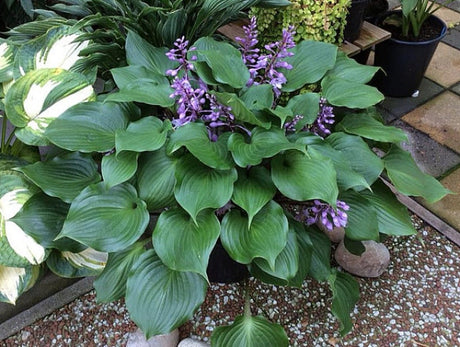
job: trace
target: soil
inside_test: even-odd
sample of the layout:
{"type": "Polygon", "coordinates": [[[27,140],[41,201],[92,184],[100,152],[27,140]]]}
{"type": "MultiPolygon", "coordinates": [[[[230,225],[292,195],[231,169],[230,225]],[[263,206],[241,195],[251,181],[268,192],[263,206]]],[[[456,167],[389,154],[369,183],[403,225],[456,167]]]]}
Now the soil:
{"type": "Polygon", "coordinates": [[[401,27],[393,26],[395,25],[390,25],[383,23],[379,25],[382,28],[387,31],[391,32],[392,38],[403,41],[416,42],[422,42],[431,40],[437,38],[441,34],[443,26],[439,23],[435,21],[431,21],[429,17],[423,24],[421,28],[419,36],[415,37],[409,29],[409,36],[407,37],[402,35],[401,27]]]}

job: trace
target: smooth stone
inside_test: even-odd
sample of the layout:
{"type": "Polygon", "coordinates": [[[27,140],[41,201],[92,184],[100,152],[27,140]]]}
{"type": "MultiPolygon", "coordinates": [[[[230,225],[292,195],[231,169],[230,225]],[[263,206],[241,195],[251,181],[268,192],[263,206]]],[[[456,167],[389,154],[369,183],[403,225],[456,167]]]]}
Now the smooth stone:
{"type": "Polygon", "coordinates": [[[329,238],[331,242],[338,243],[342,241],[344,239],[345,235],[345,231],[343,227],[335,227],[331,230],[327,229],[321,222],[317,222],[316,224],[321,231],[329,238]]]}
{"type": "Polygon", "coordinates": [[[154,336],[147,340],[146,341],[145,335],[139,328],[136,332],[130,333],[128,338],[127,347],[176,347],[179,342],[179,332],[177,328],[168,334],[154,336]]]}
{"type": "Polygon", "coordinates": [[[204,342],[191,338],[187,338],[183,340],[182,340],[177,347],[209,347],[210,345],[204,342]]]}
{"type": "Polygon", "coordinates": [[[350,253],[346,248],[343,241],[339,244],[335,253],[335,258],[339,265],[348,272],[361,277],[379,277],[386,269],[390,262],[390,253],[384,244],[370,240],[368,241],[363,241],[366,251],[359,256],[350,253]]]}

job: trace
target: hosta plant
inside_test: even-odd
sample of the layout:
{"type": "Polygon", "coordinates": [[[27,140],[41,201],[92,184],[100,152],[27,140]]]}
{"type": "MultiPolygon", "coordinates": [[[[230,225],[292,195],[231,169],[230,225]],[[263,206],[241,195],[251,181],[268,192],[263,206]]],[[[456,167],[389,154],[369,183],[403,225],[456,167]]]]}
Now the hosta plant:
{"type": "MultiPolygon", "coordinates": [[[[234,261],[246,265],[252,275],[267,283],[299,287],[307,276],[329,284],[332,292],[332,311],[340,321],[342,335],[351,330],[350,314],[360,294],[355,278],[330,266],[331,242],[314,224],[319,221],[327,227],[344,226],[349,245],[365,240],[379,240],[382,235],[401,236],[415,233],[407,212],[380,178],[384,173],[400,193],[436,201],[448,193],[435,179],[420,172],[410,155],[398,145],[407,138],[401,130],[383,124],[371,106],[382,100],[382,94],[366,84],[377,70],[373,67],[358,65],[331,44],[313,41],[293,42],[294,28],[286,28],[277,42],[259,48],[255,19],[245,29],[246,37],[239,38],[239,46],[207,36],[191,42],[180,36],[169,48],[152,46],[133,31],[128,31],[125,45],[127,66],[111,69],[117,89],[96,95],[91,87],[95,74],[77,72],[79,48],[62,38],[44,42],[49,46],[23,51],[3,42],[0,75],[5,93],[2,97],[2,117],[13,125],[17,140],[2,135],[0,199],[2,259],[1,278],[8,288],[0,287],[1,293],[12,301],[33,282],[40,267],[44,264],[61,276],[84,276],[100,272],[94,284],[100,303],[124,298],[132,319],[149,336],[169,332],[187,321],[204,300],[209,280],[207,270],[210,253],[219,240],[234,261]],[[74,63],[51,63],[48,47],[64,50],[74,63]],[[33,147],[48,145],[49,154],[39,161],[33,147]],[[386,153],[381,159],[372,149],[380,148],[386,153]]],[[[230,326],[216,328],[211,339],[215,346],[288,345],[287,335],[279,325],[259,316],[251,316],[249,292],[245,312],[230,326]]]]}

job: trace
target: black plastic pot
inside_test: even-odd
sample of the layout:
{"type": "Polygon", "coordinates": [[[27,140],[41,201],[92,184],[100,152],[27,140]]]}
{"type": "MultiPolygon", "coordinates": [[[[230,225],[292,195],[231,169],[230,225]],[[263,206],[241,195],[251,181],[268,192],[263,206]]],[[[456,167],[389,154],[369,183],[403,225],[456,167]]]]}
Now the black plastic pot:
{"type": "Polygon", "coordinates": [[[353,0],[349,9],[349,12],[346,17],[346,25],[344,29],[344,39],[349,42],[353,42],[359,37],[361,29],[363,24],[365,11],[368,4],[368,0],[353,0]]]}
{"type": "Polygon", "coordinates": [[[219,283],[231,283],[238,282],[249,277],[249,273],[246,265],[241,264],[233,260],[228,254],[224,248],[219,240],[217,243],[210,256],[207,271],[208,278],[210,282],[219,283]]]}
{"type": "MultiPolygon", "coordinates": [[[[394,97],[407,97],[413,95],[418,89],[428,66],[440,40],[445,36],[447,28],[446,24],[436,16],[433,15],[427,19],[428,22],[437,23],[442,29],[438,37],[428,41],[416,42],[403,41],[392,38],[375,46],[375,54],[374,65],[381,67],[384,71],[379,71],[375,76],[372,82],[384,95],[394,97]]],[[[387,16],[401,11],[391,11],[384,16],[387,16]]],[[[379,25],[385,17],[383,17],[376,23],[379,25]]]]}

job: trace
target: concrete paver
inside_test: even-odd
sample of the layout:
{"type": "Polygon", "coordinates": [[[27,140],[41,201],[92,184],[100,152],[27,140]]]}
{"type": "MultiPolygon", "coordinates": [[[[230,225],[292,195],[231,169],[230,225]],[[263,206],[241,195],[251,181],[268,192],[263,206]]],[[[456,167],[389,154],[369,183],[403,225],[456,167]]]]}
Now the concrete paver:
{"type": "Polygon", "coordinates": [[[460,153],[460,102],[460,96],[451,92],[447,91],[414,110],[403,117],[402,119],[417,129],[424,132],[438,142],[449,147],[458,153],[460,153]]]}
{"type": "Polygon", "coordinates": [[[444,87],[448,88],[449,87],[460,81],[460,54],[458,50],[442,42],[440,42],[425,74],[425,76],[444,87]]]}
{"type": "Polygon", "coordinates": [[[460,23],[460,13],[446,7],[442,7],[437,11],[435,13],[436,16],[440,18],[446,23],[448,27],[451,27],[456,25],[460,23]]]}
{"type": "Polygon", "coordinates": [[[456,26],[456,27],[449,30],[448,31],[447,35],[443,38],[442,42],[446,43],[458,49],[460,49],[460,26],[456,26]]]}

